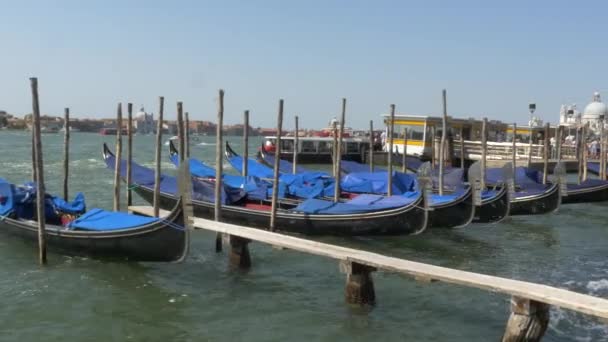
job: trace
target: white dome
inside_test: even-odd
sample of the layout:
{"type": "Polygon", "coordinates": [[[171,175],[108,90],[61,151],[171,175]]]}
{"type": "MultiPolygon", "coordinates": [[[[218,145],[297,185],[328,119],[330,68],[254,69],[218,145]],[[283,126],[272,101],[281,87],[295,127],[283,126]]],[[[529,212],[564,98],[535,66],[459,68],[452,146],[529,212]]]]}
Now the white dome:
{"type": "Polygon", "coordinates": [[[586,106],[584,110],[583,119],[599,119],[601,116],[608,117],[608,107],[605,103],[601,102],[600,95],[596,92],[594,95],[593,101],[586,106]]]}

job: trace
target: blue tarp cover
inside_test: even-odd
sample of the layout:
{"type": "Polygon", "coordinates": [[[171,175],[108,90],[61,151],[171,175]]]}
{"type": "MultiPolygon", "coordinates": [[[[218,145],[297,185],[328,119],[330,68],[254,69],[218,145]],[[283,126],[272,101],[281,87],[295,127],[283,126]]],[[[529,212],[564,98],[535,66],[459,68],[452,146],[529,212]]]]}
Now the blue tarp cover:
{"type": "MultiPolygon", "coordinates": [[[[279,169],[281,173],[292,173],[293,169],[293,163],[290,162],[283,159],[282,158],[279,162],[279,169]]],[[[274,155],[270,154],[264,154],[264,161],[270,165],[274,165],[275,160],[274,155]]],[[[308,172],[312,171],[306,168],[299,166],[296,166],[296,173],[300,173],[308,172]]]]}
{"type": "Polygon", "coordinates": [[[3,179],[0,179],[0,216],[4,216],[10,213],[13,209],[13,185],[9,183],[3,179]]]}
{"type": "Polygon", "coordinates": [[[141,216],[118,212],[105,211],[105,210],[94,208],[70,223],[69,227],[75,230],[104,231],[118,230],[132,228],[159,221],[159,218],[141,216]]]}
{"type": "Polygon", "coordinates": [[[418,198],[419,193],[413,193],[406,196],[393,196],[389,197],[378,195],[362,195],[358,196],[346,203],[336,202],[318,199],[310,199],[303,202],[292,210],[295,211],[310,214],[352,214],[372,212],[381,210],[385,210],[402,207],[410,204],[418,198]]]}

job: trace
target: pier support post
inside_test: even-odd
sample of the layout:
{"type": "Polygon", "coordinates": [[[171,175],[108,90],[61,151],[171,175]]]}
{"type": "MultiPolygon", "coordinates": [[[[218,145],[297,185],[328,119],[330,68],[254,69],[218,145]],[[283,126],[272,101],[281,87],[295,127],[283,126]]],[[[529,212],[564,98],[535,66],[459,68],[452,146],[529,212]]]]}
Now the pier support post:
{"type": "Polygon", "coordinates": [[[370,120],[370,136],[369,142],[370,146],[369,153],[369,160],[370,172],[374,172],[374,160],[373,162],[374,156],[374,135],[373,124],[373,120],[370,120]]]}
{"type": "Polygon", "coordinates": [[[465,156],[464,139],[464,135],[463,137],[464,131],[463,124],[461,124],[460,129],[460,133],[459,131],[460,137],[460,168],[463,169],[465,168],[465,156]]]}
{"type": "Polygon", "coordinates": [[[161,170],[161,159],[162,137],[163,124],[164,104],[164,97],[160,96],[159,99],[159,110],[157,124],[156,136],[155,157],[154,189],[153,198],[153,211],[154,217],[159,217],[160,207],[160,192],[161,170]]]}
{"type": "Polygon", "coordinates": [[[63,163],[63,196],[64,200],[68,201],[68,196],[69,166],[69,144],[70,136],[69,113],[69,108],[64,108],[64,135],[63,158],[64,156],[63,163]]]}
{"type": "Polygon", "coordinates": [[[375,304],[375,293],[373,281],[371,276],[371,272],[376,271],[377,268],[353,262],[346,262],[341,265],[347,276],[345,291],[345,299],[348,304],[361,305],[371,305],[375,304]]]}
{"type": "MultiPolygon", "coordinates": [[[[274,231],[276,228],[276,217],[279,204],[278,202],[279,190],[280,163],[281,151],[281,144],[282,126],[283,116],[284,100],[280,98],[279,102],[277,122],[277,131],[275,151],[275,157],[273,171],[273,184],[271,202],[271,210],[270,223],[269,227],[270,231],[274,231]]],[[[334,171],[335,169],[335,162],[334,164],[334,171]]],[[[335,135],[334,140],[335,142],[335,135]]]]}
{"type": "Polygon", "coordinates": [[[549,305],[524,298],[514,296],[511,300],[511,314],[507,324],[505,332],[501,342],[533,342],[540,341],[544,334],[547,328],[549,320],[549,305]]]}
{"type": "Polygon", "coordinates": [[[387,141],[388,145],[387,166],[387,196],[392,196],[392,179],[393,163],[392,159],[393,151],[393,143],[395,112],[395,105],[391,103],[390,108],[390,124],[388,128],[387,141]]]}
{"type": "Polygon", "coordinates": [[[233,267],[247,269],[251,267],[251,259],[248,247],[250,240],[237,236],[231,235],[229,239],[230,247],[231,247],[229,256],[230,264],[233,267]]]}
{"type": "MultiPolygon", "coordinates": [[[[219,222],[221,219],[221,194],[223,187],[223,127],[224,105],[224,90],[220,88],[218,98],[218,108],[216,132],[216,169],[214,193],[215,202],[214,205],[214,220],[219,222]]],[[[215,247],[216,252],[222,252],[222,237],[219,232],[216,234],[215,247]]]]}
{"type": "Polygon", "coordinates": [[[249,143],[249,110],[245,110],[244,113],[243,136],[243,155],[242,172],[242,176],[247,177],[248,175],[249,143]]]}

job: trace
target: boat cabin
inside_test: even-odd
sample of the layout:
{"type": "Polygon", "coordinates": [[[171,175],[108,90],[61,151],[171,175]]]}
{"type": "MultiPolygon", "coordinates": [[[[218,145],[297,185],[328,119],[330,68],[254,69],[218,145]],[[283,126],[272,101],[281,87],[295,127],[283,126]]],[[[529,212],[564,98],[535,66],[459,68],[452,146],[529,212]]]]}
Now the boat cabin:
{"type": "MultiPolygon", "coordinates": [[[[329,136],[308,136],[306,137],[298,137],[298,162],[303,163],[323,164],[332,162],[332,157],[333,137],[329,136]]],[[[342,159],[363,162],[370,146],[368,137],[343,137],[342,150],[342,159]]],[[[281,158],[289,161],[293,157],[295,141],[295,136],[281,136],[281,158]]],[[[263,147],[265,153],[274,153],[274,147],[276,144],[276,136],[266,136],[263,147]]]]}

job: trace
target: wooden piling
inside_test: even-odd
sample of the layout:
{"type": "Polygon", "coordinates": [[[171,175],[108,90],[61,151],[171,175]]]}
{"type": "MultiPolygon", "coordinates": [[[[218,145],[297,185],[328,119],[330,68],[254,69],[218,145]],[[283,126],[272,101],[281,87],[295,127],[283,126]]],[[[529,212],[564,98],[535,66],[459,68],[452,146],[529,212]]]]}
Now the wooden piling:
{"type": "Polygon", "coordinates": [[[178,142],[179,160],[181,164],[185,159],[185,151],[186,147],[185,146],[184,131],[183,110],[183,106],[182,102],[177,102],[177,128],[178,142]]]}
{"type": "Polygon", "coordinates": [[[600,175],[599,175],[601,180],[605,180],[606,178],[606,149],[605,128],[604,123],[602,120],[600,123],[600,153],[599,157],[600,161],[600,175]]]}
{"type": "Polygon", "coordinates": [[[69,143],[70,137],[69,112],[69,108],[64,108],[64,135],[63,158],[63,196],[64,200],[68,201],[69,193],[68,183],[69,175],[69,143]]]}
{"type": "Polygon", "coordinates": [[[480,187],[481,191],[485,190],[486,186],[486,171],[487,165],[486,161],[487,157],[487,118],[484,117],[482,122],[481,141],[481,168],[480,187]]]}
{"type": "Polygon", "coordinates": [[[340,126],[338,134],[338,142],[336,146],[336,173],[334,187],[334,201],[337,202],[339,201],[341,193],[340,180],[341,182],[341,169],[342,147],[345,120],[346,102],[346,98],[342,98],[342,108],[341,115],[340,126]]]}
{"type": "Polygon", "coordinates": [[[279,99],[279,103],[277,123],[277,132],[275,152],[273,184],[271,203],[270,231],[274,231],[276,228],[276,217],[278,206],[279,180],[279,168],[280,164],[281,144],[282,127],[283,115],[283,107],[284,103],[283,99],[279,99]]]}
{"type": "Polygon", "coordinates": [[[434,169],[435,169],[436,165],[436,157],[435,148],[436,128],[433,124],[433,126],[431,126],[431,168],[434,169]]]}
{"type": "Polygon", "coordinates": [[[375,291],[373,281],[371,277],[371,272],[376,271],[377,268],[366,265],[353,262],[344,262],[342,266],[345,269],[347,276],[345,291],[345,299],[348,304],[357,305],[375,305],[375,291]]]}
{"type": "MultiPolygon", "coordinates": [[[[215,221],[220,221],[221,217],[221,207],[223,175],[223,126],[224,104],[224,90],[220,88],[218,99],[218,108],[216,134],[216,170],[214,196],[215,194],[214,215],[215,221]]],[[[216,252],[222,252],[222,237],[220,233],[217,233],[215,244],[216,252]]]]}
{"type": "Polygon", "coordinates": [[[545,126],[544,137],[544,141],[543,162],[543,184],[547,184],[548,171],[549,149],[550,147],[549,140],[550,124],[547,122],[545,126]]]}
{"type": "Polygon", "coordinates": [[[575,147],[576,145],[577,166],[577,184],[581,185],[580,184],[582,181],[582,166],[583,158],[581,153],[582,147],[581,141],[582,141],[581,137],[582,133],[582,127],[577,127],[576,130],[576,142],[575,147]],[[579,130],[581,131],[580,133],[579,135],[579,130]]]}
{"type": "Polygon", "coordinates": [[[587,140],[587,136],[589,132],[589,123],[587,123],[583,128],[583,132],[581,144],[582,144],[583,158],[583,166],[582,164],[583,172],[583,181],[586,181],[588,177],[588,167],[587,169],[588,161],[589,149],[588,149],[586,141],[587,140]]]}
{"type": "Polygon", "coordinates": [[[159,99],[159,108],[157,124],[156,140],[155,163],[155,176],[153,198],[153,213],[154,217],[159,217],[160,201],[161,162],[162,135],[163,126],[164,104],[164,97],[160,96],[159,99]]]}
{"type": "Polygon", "coordinates": [[[442,132],[439,150],[439,195],[443,195],[444,181],[445,156],[445,144],[447,132],[447,93],[445,89],[443,89],[442,94],[443,113],[442,120],[442,132]]]}
{"type": "Polygon", "coordinates": [[[556,158],[558,162],[561,161],[561,156],[562,136],[562,126],[560,125],[558,125],[556,129],[556,158]]]}
{"type": "Polygon", "coordinates": [[[127,130],[128,135],[127,140],[127,154],[126,177],[126,196],[127,206],[132,206],[132,192],[131,188],[132,180],[132,162],[133,134],[133,124],[132,111],[133,107],[132,103],[128,103],[127,108],[128,117],[127,130]]]}
{"type": "Polygon", "coordinates": [[[296,174],[297,172],[297,165],[299,149],[299,119],[297,115],[295,117],[295,127],[294,138],[293,151],[292,170],[292,174],[296,174]]]}
{"type": "Polygon", "coordinates": [[[33,147],[34,155],[33,159],[34,163],[33,167],[37,186],[36,201],[36,216],[38,223],[39,262],[42,266],[47,263],[46,250],[45,214],[45,189],[44,178],[43,155],[41,139],[40,122],[40,113],[39,104],[38,85],[37,78],[30,78],[30,82],[32,95],[32,104],[33,108],[32,117],[32,121],[33,139],[34,143],[33,147]]]}
{"type": "Polygon", "coordinates": [[[247,177],[248,175],[248,164],[249,142],[249,110],[245,110],[244,113],[244,117],[243,140],[243,153],[242,172],[242,176],[247,177]]]}
{"type": "Polygon", "coordinates": [[[528,159],[527,164],[528,168],[531,166],[532,158],[533,138],[533,130],[531,124],[529,127],[529,144],[528,155],[528,159]]]}
{"type": "Polygon", "coordinates": [[[333,137],[332,146],[332,176],[335,178],[337,175],[337,169],[336,171],[337,165],[337,149],[338,139],[337,134],[338,136],[336,121],[332,122],[332,133],[333,137]]]}
{"type": "Polygon", "coordinates": [[[403,131],[404,137],[403,151],[402,158],[402,172],[405,173],[407,172],[407,145],[408,141],[407,134],[407,128],[404,128],[404,133],[403,131]]]}
{"type": "Polygon", "coordinates": [[[524,298],[516,297],[512,297],[511,302],[511,313],[501,342],[522,342],[520,341],[533,342],[540,341],[547,328],[549,320],[549,305],[524,298]]]}
{"type": "Polygon", "coordinates": [[[230,250],[229,259],[231,267],[243,269],[247,269],[251,267],[251,259],[248,247],[248,245],[251,240],[239,237],[240,236],[230,235],[229,242],[230,246],[230,250]]]}
{"type": "Polygon", "coordinates": [[[516,165],[517,159],[517,155],[516,157],[517,151],[516,138],[517,124],[513,122],[513,127],[512,148],[512,169],[513,167],[512,188],[514,191],[515,187],[515,183],[516,185],[515,179],[517,164],[516,165]]]}
{"type": "Polygon", "coordinates": [[[374,173],[374,137],[373,124],[373,120],[370,120],[370,130],[369,135],[370,133],[370,138],[369,145],[370,143],[369,154],[369,162],[370,172],[374,173]]]}
{"type": "Polygon", "coordinates": [[[122,103],[118,103],[117,108],[116,140],[116,147],[115,151],[116,155],[115,160],[114,187],[114,194],[113,211],[120,211],[120,178],[121,172],[122,150],[122,103]]]}
{"type": "Polygon", "coordinates": [[[387,134],[388,144],[388,150],[387,161],[388,165],[387,180],[387,195],[392,197],[392,178],[393,164],[392,160],[393,150],[393,143],[394,125],[395,109],[395,105],[391,103],[390,108],[390,116],[389,133],[387,134]]]}
{"type": "Polygon", "coordinates": [[[189,159],[190,157],[190,127],[189,114],[190,113],[186,112],[184,113],[185,119],[185,125],[184,129],[185,135],[185,157],[189,159]]]}
{"type": "Polygon", "coordinates": [[[461,125],[460,128],[460,168],[463,169],[465,168],[465,157],[464,138],[463,136],[464,132],[463,125],[461,125]]]}

